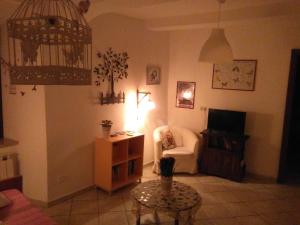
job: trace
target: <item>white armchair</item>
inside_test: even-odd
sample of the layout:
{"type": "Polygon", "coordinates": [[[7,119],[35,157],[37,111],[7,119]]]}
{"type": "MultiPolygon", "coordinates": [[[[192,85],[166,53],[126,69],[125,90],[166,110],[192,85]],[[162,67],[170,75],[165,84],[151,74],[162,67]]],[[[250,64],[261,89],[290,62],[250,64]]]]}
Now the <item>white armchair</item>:
{"type": "Polygon", "coordinates": [[[193,174],[197,173],[197,160],[200,153],[199,146],[199,140],[195,133],[188,129],[180,127],[170,126],[162,126],[155,129],[153,133],[154,143],[154,161],[153,172],[160,174],[159,164],[160,158],[165,157],[174,157],[176,161],[175,164],[175,172],[183,172],[193,174]],[[166,131],[170,130],[173,135],[176,144],[176,148],[167,150],[163,150],[162,145],[161,137],[161,133],[166,131]]]}

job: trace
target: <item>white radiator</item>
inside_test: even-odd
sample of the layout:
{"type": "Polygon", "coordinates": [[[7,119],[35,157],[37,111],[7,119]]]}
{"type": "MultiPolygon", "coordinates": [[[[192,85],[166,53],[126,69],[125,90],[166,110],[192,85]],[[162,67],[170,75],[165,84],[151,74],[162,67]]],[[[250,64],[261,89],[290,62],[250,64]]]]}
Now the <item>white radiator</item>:
{"type": "Polygon", "coordinates": [[[17,154],[15,153],[11,153],[13,154],[0,155],[0,180],[2,180],[17,176],[18,175],[17,160],[17,154]]]}

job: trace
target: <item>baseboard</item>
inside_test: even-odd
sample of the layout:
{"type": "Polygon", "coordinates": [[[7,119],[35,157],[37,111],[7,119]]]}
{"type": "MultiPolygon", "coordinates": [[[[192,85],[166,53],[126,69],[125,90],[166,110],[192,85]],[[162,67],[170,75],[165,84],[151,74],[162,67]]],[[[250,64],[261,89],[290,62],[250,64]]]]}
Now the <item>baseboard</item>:
{"type": "Polygon", "coordinates": [[[91,186],[86,187],[71,193],[66,195],[62,197],[60,197],[54,200],[52,200],[47,203],[46,202],[46,207],[50,207],[57,204],[70,199],[76,196],[77,195],[81,194],[87,191],[91,190],[95,188],[95,185],[91,185],[91,186]]]}
{"type": "Polygon", "coordinates": [[[143,163],[143,167],[145,167],[152,166],[154,162],[155,161],[151,161],[149,162],[148,162],[144,164],[143,163]]]}
{"type": "Polygon", "coordinates": [[[246,177],[255,178],[255,179],[263,181],[269,183],[277,183],[277,182],[276,178],[267,176],[254,173],[250,172],[246,172],[246,177]]]}
{"type": "Polygon", "coordinates": [[[33,205],[38,206],[43,208],[47,208],[48,206],[47,202],[41,201],[42,200],[37,200],[26,197],[26,198],[30,200],[30,201],[33,205]]]}

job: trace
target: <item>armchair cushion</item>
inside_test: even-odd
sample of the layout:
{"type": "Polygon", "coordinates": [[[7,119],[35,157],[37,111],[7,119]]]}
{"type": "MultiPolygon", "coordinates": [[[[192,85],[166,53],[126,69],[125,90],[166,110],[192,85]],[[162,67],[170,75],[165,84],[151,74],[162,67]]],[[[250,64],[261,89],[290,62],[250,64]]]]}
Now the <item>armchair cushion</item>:
{"type": "Polygon", "coordinates": [[[176,145],[176,147],[182,147],[183,145],[183,141],[182,136],[180,132],[181,131],[177,129],[179,128],[175,128],[173,127],[169,130],[172,132],[176,145]]]}
{"type": "Polygon", "coordinates": [[[163,150],[167,150],[176,148],[176,145],[172,132],[169,130],[166,131],[161,133],[161,137],[162,147],[163,150]]]}
{"type": "Polygon", "coordinates": [[[8,206],[11,202],[6,196],[1,193],[0,194],[0,208],[2,208],[8,206]]]}

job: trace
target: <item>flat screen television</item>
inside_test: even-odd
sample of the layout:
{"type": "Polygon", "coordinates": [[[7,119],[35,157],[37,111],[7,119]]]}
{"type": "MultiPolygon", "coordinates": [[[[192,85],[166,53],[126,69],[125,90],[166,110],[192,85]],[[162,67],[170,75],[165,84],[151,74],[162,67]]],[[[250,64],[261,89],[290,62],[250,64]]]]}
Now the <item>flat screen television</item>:
{"type": "Polygon", "coordinates": [[[245,122],[246,116],[246,112],[235,111],[216,109],[211,109],[210,107],[208,115],[208,124],[207,128],[211,130],[222,131],[237,134],[244,134],[245,122]]]}

